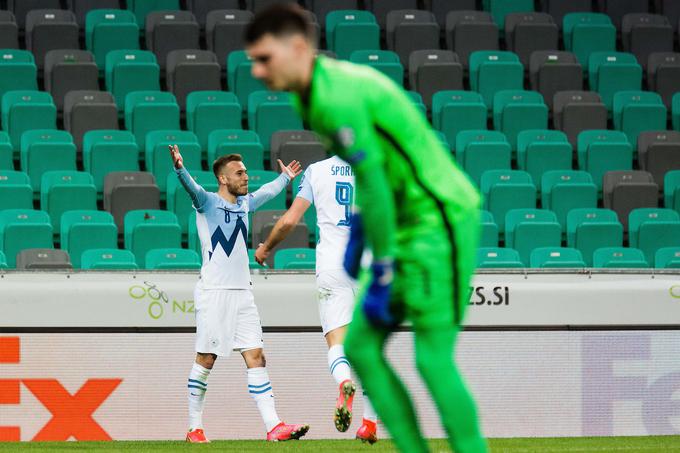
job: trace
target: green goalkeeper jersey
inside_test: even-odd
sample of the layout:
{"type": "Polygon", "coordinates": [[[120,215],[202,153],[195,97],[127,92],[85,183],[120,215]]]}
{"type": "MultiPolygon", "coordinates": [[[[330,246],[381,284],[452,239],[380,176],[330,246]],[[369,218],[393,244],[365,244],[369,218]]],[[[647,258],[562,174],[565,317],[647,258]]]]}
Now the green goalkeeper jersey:
{"type": "Polygon", "coordinates": [[[477,190],[441,143],[424,116],[415,106],[404,91],[383,74],[367,66],[338,61],[321,56],[316,60],[308,93],[294,98],[306,126],[320,135],[329,149],[351,164],[355,172],[358,196],[356,202],[361,211],[367,238],[375,258],[394,257],[397,246],[407,245],[409,235],[430,225],[437,229],[446,224],[448,229],[453,218],[472,209],[479,209],[480,197],[477,190]]]}

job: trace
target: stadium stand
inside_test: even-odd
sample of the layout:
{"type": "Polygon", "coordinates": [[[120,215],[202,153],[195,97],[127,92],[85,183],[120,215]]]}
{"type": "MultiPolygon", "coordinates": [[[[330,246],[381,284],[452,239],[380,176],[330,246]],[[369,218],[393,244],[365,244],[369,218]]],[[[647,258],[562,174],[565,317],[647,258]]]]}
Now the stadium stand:
{"type": "MultiPolygon", "coordinates": [[[[673,265],[673,255],[656,259],[655,250],[674,243],[647,244],[648,231],[674,232],[674,221],[641,223],[635,215],[641,208],[680,213],[680,42],[677,35],[680,8],[674,0],[540,0],[430,0],[419,2],[412,0],[311,0],[302,2],[320,33],[321,53],[371,66],[407,90],[416,107],[428,118],[454,159],[469,172],[485,196],[482,246],[493,247],[480,266],[543,266],[543,260],[531,261],[531,248],[522,244],[523,225],[507,224],[506,213],[518,209],[537,209],[549,225],[559,225],[560,240],[546,244],[556,253],[567,247],[579,250],[585,265],[632,267],[673,265]],[[513,247],[520,251],[520,260],[508,255],[513,247]],[[594,260],[595,251],[613,247],[594,260]],[[643,249],[644,260],[634,249],[643,249]]],[[[148,267],[146,256],[137,250],[135,260],[107,251],[126,244],[111,240],[111,227],[123,232],[125,212],[138,209],[158,210],[177,215],[181,246],[196,252],[199,248],[189,199],[178,183],[167,157],[167,144],[179,143],[191,174],[209,191],[217,188],[210,166],[215,158],[228,153],[240,152],[249,171],[251,192],[277,176],[277,160],[299,160],[306,166],[327,156],[319,140],[305,131],[286,94],[268,92],[253,76],[241,35],[252,15],[273,0],[239,2],[234,0],[8,0],[0,14],[0,87],[2,127],[0,134],[0,213],[26,208],[42,231],[51,230],[49,243],[13,242],[4,257],[12,269],[22,248],[56,247],[69,253],[73,267],[148,267]],[[102,242],[79,241],[89,226],[110,232],[102,242]],[[70,209],[93,220],[78,222],[70,230],[70,209]],[[50,220],[45,222],[32,210],[38,208],[50,220]],[[90,248],[104,251],[83,259],[90,248]]],[[[316,242],[315,212],[308,210],[298,246],[306,247],[316,242]]],[[[283,193],[263,209],[284,209],[291,203],[283,193]]],[[[170,267],[196,267],[179,252],[170,267]]],[[[265,224],[256,224],[260,237],[265,224]]]]}

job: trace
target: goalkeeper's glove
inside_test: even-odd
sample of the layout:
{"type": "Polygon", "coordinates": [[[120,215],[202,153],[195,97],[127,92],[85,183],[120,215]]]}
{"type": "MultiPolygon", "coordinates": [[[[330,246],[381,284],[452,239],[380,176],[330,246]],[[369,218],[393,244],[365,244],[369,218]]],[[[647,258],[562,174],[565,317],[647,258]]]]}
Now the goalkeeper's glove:
{"type": "Polygon", "coordinates": [[[354,213],[351,218],[350,231],[350,237],[345,252],[343,266],[346,272],[353,278],[357,280],[361,265],[361,260],[365,244],[362,221],[359,213],[354,213]]]}
{"type": "Polygon", "coordinates": [[[390,295],[393,276],[393,269],[392,260],[380,260],[373,263],[371,267],[372,273],[372,281],[364,297],[362,308],[368,320],[374,327],[381,328],[389,328],[396,327],[403,318],[390,307],[390,295]]]}

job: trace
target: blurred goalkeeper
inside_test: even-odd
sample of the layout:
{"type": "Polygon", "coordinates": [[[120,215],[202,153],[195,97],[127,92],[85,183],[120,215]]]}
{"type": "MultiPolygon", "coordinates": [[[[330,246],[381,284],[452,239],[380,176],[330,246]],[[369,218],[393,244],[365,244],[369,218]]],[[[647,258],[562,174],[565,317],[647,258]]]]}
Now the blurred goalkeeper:
{"type": "Polygon", "coordinates": [[[474,269],[479,230],[480,195],[439,142],[423,115],[414,107],[403,90],[372,68],[316,56],[314,32],[303,10],[295,5],[275,5],[259,13],[248,27],[245,38],[254,76],[266,83],[270,89],[292,91],[305,124],[320,135],[330,149],[352,165],[355,173],[360,214],[354,214],[344,264],[350,275],[357,276],[364,243],[373,253],[373,262],[345,341],[346,353],[399,449],[408,453],[428,451],[428,446],[418,427],[414,408],[405,388],[384,356],[383,349],[388,337],[404,319],[413,324],[417,367],[436,404],[453,450],[459,453],[486,452],[486,444],[480,433],[475,404],[453,360],[453,349],[467,306],[468,284],[474,269]]]}

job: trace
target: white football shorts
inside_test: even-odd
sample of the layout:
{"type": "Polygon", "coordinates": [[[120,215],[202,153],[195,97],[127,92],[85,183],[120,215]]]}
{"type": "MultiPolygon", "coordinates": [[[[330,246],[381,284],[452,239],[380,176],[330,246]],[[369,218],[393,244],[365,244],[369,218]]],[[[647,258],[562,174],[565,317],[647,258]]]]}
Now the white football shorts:
{"type": "Polygon", "coordinates": [[[322,271],[317,276],[317,285],[320,319],[324,335],[333,330],[343,326],[347,325],[351,322],[354,308],[357,291],[357,284],[348,276],[344,270],[335,270],[333,271],[322,271]]]}
{"type": "Polygon", "coordinates": [[[232,350],[244,351],[263,347],[263,337],[260,319],[252,291],[240,289],[214,289],[208,290],[203,288],[200,282],[195,286],[194,301],[196,321],[196,340],[195,344],[196,352],[215,354],[222,357],[228,357],[232,350]]]}

